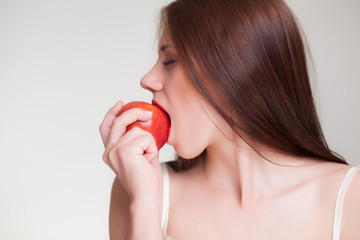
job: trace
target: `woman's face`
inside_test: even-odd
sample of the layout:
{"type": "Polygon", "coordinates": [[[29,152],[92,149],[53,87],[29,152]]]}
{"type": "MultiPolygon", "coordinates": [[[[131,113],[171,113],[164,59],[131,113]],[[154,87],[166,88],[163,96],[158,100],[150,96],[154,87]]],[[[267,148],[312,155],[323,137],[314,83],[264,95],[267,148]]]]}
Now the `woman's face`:
{"type": "Polygon", "coordinates": [[[177,154],[184,158],[193,158],[197,156],[209,145],[213,143],[216,136],[219,132],[208,116],[209,112],[213,113],[212,109],[191,84],[181,64],[178,59],[178,54],[171,39],[165,30],[159,42],[158,52],[159,56],[158,60],[152,69],[145,75],[141,81],[141,86],[153,93],[153,99],[167,111],[171,119],[171,130],[168,143],[174,147],[177,154]]]}

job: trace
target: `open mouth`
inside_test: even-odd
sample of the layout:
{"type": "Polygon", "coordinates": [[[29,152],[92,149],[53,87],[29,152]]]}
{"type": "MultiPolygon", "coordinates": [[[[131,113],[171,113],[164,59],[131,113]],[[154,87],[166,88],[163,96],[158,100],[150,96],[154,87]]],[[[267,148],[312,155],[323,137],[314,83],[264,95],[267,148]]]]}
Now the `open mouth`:
{"type": "Polygon", "coordinates": [[[169,115],[166,111],[160,104],[153,100],[152,103],[154,105],[163,111],[166,115],[169,121],[169,126],[171,126],[171,119],[169,115]]]}

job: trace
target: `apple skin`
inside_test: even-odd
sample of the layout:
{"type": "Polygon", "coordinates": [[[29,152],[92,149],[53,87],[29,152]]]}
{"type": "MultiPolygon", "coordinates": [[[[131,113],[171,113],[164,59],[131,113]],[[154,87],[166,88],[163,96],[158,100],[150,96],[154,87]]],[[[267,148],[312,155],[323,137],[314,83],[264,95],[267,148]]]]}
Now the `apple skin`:
{"type": "Polygon", "coordinates": [[[167,142],[170,132],[170,121],[168,115],[159,107],[155,105],[146,102],[137,101],[130,102],[123,106],[117,114],[116,117],[120,116],[124,112],[130,109],[134,108],[138,108],[153,112],[151,119],[145,122],[141,121],[137,121],[127,126],[126,132],[130,130],[135,126],[139,127],[144,130],[149,132],[155,139],[158,150],[167,142]]]}

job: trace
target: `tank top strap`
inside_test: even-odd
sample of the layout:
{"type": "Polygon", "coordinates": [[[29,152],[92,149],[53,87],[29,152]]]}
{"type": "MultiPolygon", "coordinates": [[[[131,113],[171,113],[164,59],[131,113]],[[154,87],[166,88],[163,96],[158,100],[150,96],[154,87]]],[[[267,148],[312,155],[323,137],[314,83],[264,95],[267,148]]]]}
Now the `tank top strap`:
{"type": "Polygon", "coordinates": [[[161,226],[163,234],[163,236],[166,236],[168,221],[169,212],[170,200],[170,178],[169,173],[165,162],[161,164],[163,175],[163,202],[162,213],[161,226]]]}
{"type": "Polygon", "coordinates": [[[336,201],[334,219],[332,240],[340,240],[341,224],[342,213],[343,205],[344,200],[347,189],[350,184],[351,180],[355,174],[360,168],[358,167],[352,167],[348,172],[343,181],[339,189],[336,201]]]}

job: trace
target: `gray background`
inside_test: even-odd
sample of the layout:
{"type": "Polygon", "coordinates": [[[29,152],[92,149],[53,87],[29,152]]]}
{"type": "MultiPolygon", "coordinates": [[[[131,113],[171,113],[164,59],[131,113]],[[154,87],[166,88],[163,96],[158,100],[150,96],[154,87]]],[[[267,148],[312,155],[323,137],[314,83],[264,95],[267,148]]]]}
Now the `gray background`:
{"type": "MultiPolygon", "coordinates": [[[[108,239],[108,209],[111,185],[114,175],[102,161],[103,148],[98,128],[107,110],[119,99],[127,102],[133,100],[151,100],[151,94],[140,88],[139,80],[152,66],[156,59],[156,46],[155,34],[158,9],[170,0],[134,0],[130,1],[92,0],[0,0],[0,221],[0,239],[54,240],[59,239],[108,239]]],[[[315,96],[322,125],[330,147],[341,154],[353,165],[360,165],[359,138],[360,134],[359,85],[360,76],[359,49],[360,35],[360,5],[358,0],[288,0],[303,27],[312,52],[316,72],[312,72],[315,96]]],[[[173,158],[173,149],[167,145],[160,155],[161,162],[173,158]]]]}

